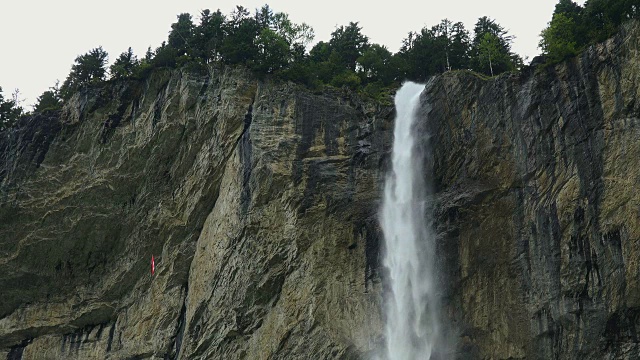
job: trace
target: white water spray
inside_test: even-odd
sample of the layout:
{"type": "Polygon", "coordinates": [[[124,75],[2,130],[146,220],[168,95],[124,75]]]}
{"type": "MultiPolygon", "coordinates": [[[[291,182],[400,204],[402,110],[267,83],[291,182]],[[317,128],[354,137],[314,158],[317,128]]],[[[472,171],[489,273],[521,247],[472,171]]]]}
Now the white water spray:
{"type": "Polygon", "coordinates": [[[424,85],[406,82],[397,93],[395,99],[396,113],[392,159],[392,172],[387,176],[380,221],[384,235],[386,248],[384,263],[389,272],[389,292],[386,302],[386,355],[389,360],[429,360],[434,350],[439,334],[439,323],[437,314],[438,302],[434,289],[434,244],[430,221],[427,217],[427,193],[424,178],[424,154],[421,154],[414,138],[415,134],[414,123],[421,93],[424,89],[424,85]]]}

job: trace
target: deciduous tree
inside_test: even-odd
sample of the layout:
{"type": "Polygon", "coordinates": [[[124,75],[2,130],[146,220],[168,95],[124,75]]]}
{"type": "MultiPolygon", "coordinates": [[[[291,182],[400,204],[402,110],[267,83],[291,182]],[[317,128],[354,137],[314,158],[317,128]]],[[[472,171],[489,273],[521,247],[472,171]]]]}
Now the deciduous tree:
{"type": "Polygon", "coordinates": [[[573,19],[563,13],[556,13],[546,29],[542,30],[539,46],[550,62],[556,62],[561,61],[568,57],[575,55],[579,49],[578,44],[578,40],[576,37],[576,25],[573,19]]]}
{"type": "Polygon", "coordinates": [[[472,56],[471,61],[472,68],[476,71],[489,75],[497,75],[506,71],[514,71],[522,65],[522,59],[510,49],[513,41],[514,37],[494,20],[486,16],[480,18],[475,25],[471,52],[472,56]]]}

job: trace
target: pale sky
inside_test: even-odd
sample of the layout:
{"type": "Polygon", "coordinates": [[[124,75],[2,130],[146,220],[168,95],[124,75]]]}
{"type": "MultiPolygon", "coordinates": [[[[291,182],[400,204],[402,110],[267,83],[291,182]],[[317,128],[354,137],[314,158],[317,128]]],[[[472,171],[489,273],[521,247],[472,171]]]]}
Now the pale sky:
{"type": "Polygon", "coordinates": [[[59,79],[61,84],[68,74],[75,58],[100,45],[108,52],[110,62],[130,46],[139,57],[143,56],[149,45],[154,49],[167,38],[171,23],[175,22],[178,14],[184,12],[192,14],[197,25],[199,12],[207,8],[229,14],[237,4],[253,10],[267,3],[275,11],[288,13],[294,22],[305,22],[314,28],[316,36],[315,41],[327,41],[335,27],[357,21],[371,42],[385,45],[393,52],[397,51],[408,32],[437,24],[442,19],[447,18],[455,22],[462,21],[470,32],[479,16],[490,16],[516,37],[512,48],[522,56],[532,58],[539,53],[537,46],[540,32],[550,20],[557,0],[426,0],[416,1],[402,0],[386,1],[383,6],[373,1],[345,0],[296,1],[292,0],[217,0],[191,0],[169,1],[147,0],[0,0],[0,83],[5,97],[9,97],[15,88],[19,88],[26,107],[33,104],[38,96],[59,79]]]}

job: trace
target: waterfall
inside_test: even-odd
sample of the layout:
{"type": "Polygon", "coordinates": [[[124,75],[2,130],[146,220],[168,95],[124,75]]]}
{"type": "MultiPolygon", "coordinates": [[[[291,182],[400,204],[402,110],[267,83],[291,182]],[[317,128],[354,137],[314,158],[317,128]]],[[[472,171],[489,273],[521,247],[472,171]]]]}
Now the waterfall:
{"type": "Polygon", "coordinates": [[[430,359],[435,347],[439,335],[438,302],[434,289],[434,243],[430,217],[427,211],[427,188],[424,178],[424,165],[425,154],[421,154],[416,143],[414,123],[421,93],[424,89],[424,85],[406,82],[397,93],[395,99],[396,115],[392,156],[392,170],[386,179],[380,221],[384,235],[386,251],[384,257],[384,264],[388,272],[388,295],[385,300],[386,314],[386,357],[390,360],[430,359]]]}

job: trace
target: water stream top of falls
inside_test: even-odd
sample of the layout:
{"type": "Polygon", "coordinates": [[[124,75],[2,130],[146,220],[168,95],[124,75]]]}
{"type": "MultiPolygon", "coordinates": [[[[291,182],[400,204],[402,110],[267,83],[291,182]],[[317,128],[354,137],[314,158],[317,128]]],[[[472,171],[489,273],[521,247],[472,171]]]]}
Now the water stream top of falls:
{"type": "Polygon", "coordinates": [[[396,113],[392,159],[392,168],[386,179],[380,220],[385,240],[384,264],[388,271],[388,293],[385,300],[386,329],[386,358],[392,360],[429,359],[436,348],[439,336],[438,301],[435,294],[434,277],[434,250],[435,246],[431,229],[431,217],[427,210],[427,200],[428,192],[424,177],[424,164],[425,154],[421,152],[416,139],[415,123],[420,102],[420,96],[424,89],[424,85],[406,82],[397,93],[395,99],[396,113]]]}

